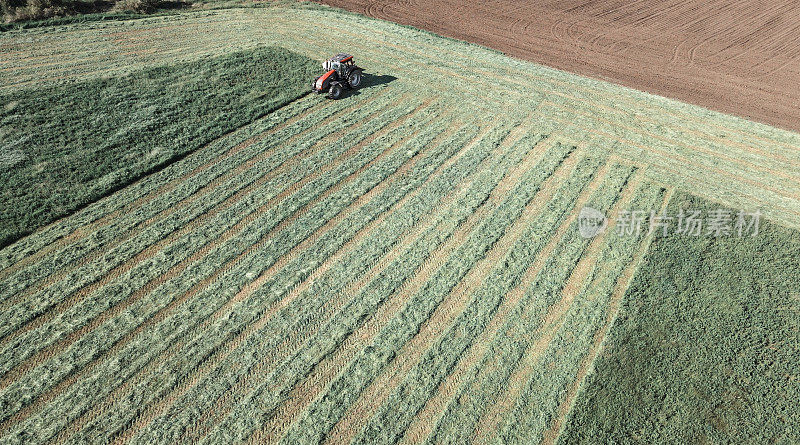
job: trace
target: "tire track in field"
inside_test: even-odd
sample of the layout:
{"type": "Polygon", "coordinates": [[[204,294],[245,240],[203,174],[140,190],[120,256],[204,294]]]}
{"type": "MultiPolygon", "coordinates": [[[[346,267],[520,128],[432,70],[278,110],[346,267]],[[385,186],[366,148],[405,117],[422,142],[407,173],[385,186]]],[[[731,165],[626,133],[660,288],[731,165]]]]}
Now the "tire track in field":
{"type": "MultiPolygon", "coordinates": [[[[544,259],[549,257],[556,245],[559,238],[553,237],[550,241],[536,257],[543,259],[534,263],[540,267],[530,266],[523,275],[519,284],[507,294],[496,313],[467,352],[460,360],[458,364],[445,381],[441,383],[437,392],[427,402],[411,423],[400,440],[402,444],[415,443],[421,443],[429,436],[436,424],[436,419],[443,414],[446,407],[454,395],[466,374],[486,352],[502,326],[506,316],[515,308],[523,296],[525,291],[531,284],[543,265],[544,259]]],[[[580,156],[577,152],[567,158],[551,177],[546,180],[541,189],[540,206],[544,206],[550,201],[560,185],[567,179],[570,173],[574,170],[580,156]]]]}
{"type": "MultiPolygon", "coordinates": [[[[609,235],[613,230],[616,220],[609,221],[609,228],[599,236],[594,237],[581,255],[580,259],[571,272],[561,291],[562,298],[549,308],[540,326],[533,335],[537,340],[528,346],[522,356],[521,362],[517,363],[502,394],[498,395],[496,401],[481,418],[476,427],[474,436],[479,442],[488,440],[490,436],[496,432],[505,414],[511,412],[512,404],[518,400],[523,389],[545,349],[563,323],[567,312],[576,296],[580,292],[596,261],[598,253],[609,235]]],[[[635,177],[626,184],[608,214],[614,215],[621,209],[623,204],[629,203],[633,198],[641,180],[641,173],[636,172],[635,177]]],[[[570,217],[559,229],[559,233],[556,239],[561,239],[578,217],[578,212],[573,212],[570,217]]],[[[589,187],[586,192],[576,204],[575,209],[583,208],[590,198],[589,187]]],[[[611,167],[607,162],[603,168],[611,167]]]]}
{"type": "MultiPolygon", "coordinates": [[[[368,320],[348,336],[344,343],[315,366],[311,374],[302,382],[297,384],[289,394],[286,402],[282,404],[264,425],[251,436],[249,443],[273,442],[281,437],[284,431],[297,419],[296,415],[300,414],[350,361],[353,357],[385,325],[407,300],[401,297],[401,293],[396,293],[380,306],[368,320]]],[[[520,134],[506,136],[507,137],[484,162],[488,162],[495,156],[513,146],[519,139],[520,134]]],[[[344,292],[349,295],[355,295],[360,288],[379,273],[382,267],[377,267],[357,283],[361,285],[344,292]]],[[[382,266],[386,266],[400,255],[409,246],[399,246],[381,260],[382,266]]],[[[515,173],[511,170],[494,188],[492,195],[496,192],[506,193],[504,183],[513,180],[509,177],[515,173]]],[[[428,228],[426,224],[420,224],[413,237],[409,237],[409,242],[415,240],[428,228]]],[[[447,207],[454,202],[458,194],[454,193],[447,202],[447,207]]],[[[539,148],[535,147],[531,150],[531,154],[541,155],[539,148]]],[[[548,139],[544,138],[539,141],[539,145],[548,139]]]]}
{"type": "MultiPolygon", "coordinates": [[[[618,279],[610,299],[605,323],[595,334],[590,348],[580,365],[575,379],[570,386],[565,398],[560,405],[550,427],[544,434],[540,443],[544,445],[552,445],[558,440],[562,427],[570,412],[579,390],[589,371],[593,366],[595,360],[605,343],[605,339],[611,327],[615,322],[620,309],[623,297],[631,282],[634,274],[643,260],[654,238],[653,234],[649,234],[646,239],[642,241],[633,258],[618,279]]],[[[674,193],[674,189],[670,189],[665,195],[659,213],[663,214],[674,193]]],[[[609,224],[608,232],[614,228],[609,224]]]]}
{"type": "MultiPolygon", "coordinates": [[[[251,192],[271,179],[287,166],[296,164],[299,160],[312,152],[318,145],[335,139],[339,134],[324,138],[315,144],[248,185],[222,202],[220,206],[214,208],[170,235],[147,248],[94,283],[81,289],[69,298],[9,335],[10,341],[32,330],[53,319],[91,294],[123,275],[137,265],[173,242],[181,236],[194,230],[208,219],[229,207],[251,192]]],[[[127,298],[110,307],[96,317],[60,339],[56,343],[47,346],[26,359],[3,375],[0,379],[0,390],[5,388],[9,383],[39,364],[61,352],[84,335],[119,313],[168,280],[181,273],[192,264],[204,257],[217,245],[233,237],[246,227],[244,217],[240,222],[211,242],[201,247],[191,255],[162,274],[154,278],[127,298]]],[[[336,165],[332,163],[321,170],[310,174],[272,198],[262,207],[266,208],[288,197],[293,187],[297,189],[336,165]]],[[[351,129],[355,130],[368,121],[369,117],[351,129]]],[[[383,110],[377,110],[371,114],[372,118],[383,110]]]]}
{"type": "MultiPolygon", "coordinates": [[[[166,318],[168,313],[210,284],[219,275],[232,267],[242,259],[269,241],[270,237],[265,237],[234,258],[227,262],[227,266],[218,268],[213,275],[195,284],[192,288],[177,299],[173,299],[167,306],[160,309],[145,322],[126,334],[104,353],[96,357],[81,370],[71,374],[59,382],[51,389],[38,396],[36,402],[27,406],[0,423],[0,433],[4,432],[13,425],[22,421],[63,392],[68,387],[77,381],[79,377],[86,375],[98,364],[102,358],[114,356],[120,349],[145,330],[166,318]]],[[[281,230],[293,222],[307,208],[318,203],[333,192],[333,188],[341,188],[347,180],[338,183],[293,213],[269,232],[273,234],[281,230]]],[[[250,214],[247,221],[242,220],[241,225],[248,225],[254,221],[261,212],[266,209],[271,202],[261,206],[261,211],[255,211],[250,214]]],[[[404,120],[398,120],[392,129],[397,128],[404,120]]],[[[414,112],[418,111],[423,107],[420,105],[414,112]]],[[[384,151],[380,156],[388,153],[384,151]]],[[[351,175],[350,180],[355,176],[351,175]]]]}
{"type": "MultiPolygon", "coordinates": [[[[433,316],[424,322],[419,332],[403,346],[391,363],[360,393],[358,399],[349,405],[345,414],[326,435],[325,442],[329,444],[350,442],[358,431],[356,423],[369,418],[373,410],[378,408],[409,369],[424,352],[434,339],[438,325],[446,325],[455,318],[466,303],[467,298],[471,295],[469,285],[478,281],[491,270],[495,254],[509,248],[523,232],[524,222],[537,207],[532,201],[488,252],[449,293],[435,310],[433,316]],[[401,358],[409,355],[413,356],[405,361],[401,358]]],[[[374,317],[379,324],[363,335],[371,339],[387,324],[396,311],[423,287],[446,260],[468,237],[479,224],[507,198],[513,186],[529,166],[522,162],[496,185],[485,205],[469,217],[457,234],[440,247],[427,259],[421,269],[411,281],[405,283],[392,299],[397,307],[390,313],[382,317],[374,317]]],[[[526,157],[526,161],[542,155],[538,150],[532,150],[526,157]]],[[[517,127],[515,138],[521,137],[521,129],[517,127]]]]}
{"type": "MultiPolygon", "coordinates": [[[[213,314],[207,319],[202,321],[201,326],[197,326],[193,327],[191,336],[196,336],[204,328],[210,325],[213,321],[221,316],[222,311],[228,309],[237,301],[241,300],[254,291],[255,289],[249,286],[245,286],[232,300],[228,300],[221,306],[217,308],[213,314]]],[[[366,164],[342,181],[325,192],[327,196],[342,187],[345,183],[356,177],[362,172],[379,161],[381,156],[388,154],[393,149],[401,145],[416,134],[419,130],[405,137],[388,148],[383,151],[379,157],[366,164]]],[[[167,359],[173,354],[178,353],[177,349],[183,346],[185,342],[178,342],[173,348],[162,353],[162,358],[167,359]]],[[[429,106],[433,99],[429,99],[425,104],[419,106],[416,111],[429,106]]],[[[319,202],[325,197],[321,197],[308,204],[305,208],[310,207],[319,202]]],[[[150,361],[152,366],[156,366],[160,364],[162,360],[150,361]]],[[[126,387],[136,383],[129,380],[124,383],[126,387]]],[[[295,217],[299,216],[304,209],[300,209],[296,213],[295,217]]],[[[139,374],[150,371],[148,370],[139,370],[139,374]]],[[[359,144],[363,147],[367,145],[366,141],[359,144]]],[[[216,350],[214,354],[220,353],[223,350],[216,350]]],[[[345,211],[353,211],[349,206],[345,211]]],[[[326,225],[325,228],[328,229],[333,225],[326,225]]],[[[281,229],[277,228],[272,231],[273,233],[281,229]]],[[[99,413],[93,413],[94,416],[99,415],[99,413]]],[[[185,376],[182,380],[186,382],[185,376]]],[[[397,122],[397,127],[401,124],[397,122]]],[[[195,370],[191,372],[197,372],[197,368],[195,370]]],[[[267,240],[261,240],[262,243],[267,240]]],[[[131,434],[136,432],[132,430],[131,434]]]]}

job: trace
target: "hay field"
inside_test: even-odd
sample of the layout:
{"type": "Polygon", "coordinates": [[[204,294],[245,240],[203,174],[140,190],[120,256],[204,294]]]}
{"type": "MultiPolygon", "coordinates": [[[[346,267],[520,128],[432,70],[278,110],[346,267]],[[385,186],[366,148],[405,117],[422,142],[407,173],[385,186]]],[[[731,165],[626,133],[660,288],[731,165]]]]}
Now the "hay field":
{"type": "Polygon", "coordinates": [[[679,194],[689,193],[708,203],[761,213],[793,238],[800,223],[800,135],[506,57],[500,53],[393,24],[308,4],[281,4],[257,8],[223,9],[128,21],[88,23],[10,32],[0,36],[0,91],[4,94],[66,82],[85,82],[274,44],[317,60],[343,50],[352,53],[371,76],[359,92],[337,102],[307,95],[199,148],[179,160],[0,250],[0,440],[10,443],[69,442],[218,442],[231,441],[305,443],[461,441],[555,441],[570,419],[585,378],[598,357],[637,270],[646,260],[654,235],[616,237],[613,224],[600,236],[584,239],[577,230],[579,210],[587,205],[611,216],[627,208],[664,210],[679,194]]]}

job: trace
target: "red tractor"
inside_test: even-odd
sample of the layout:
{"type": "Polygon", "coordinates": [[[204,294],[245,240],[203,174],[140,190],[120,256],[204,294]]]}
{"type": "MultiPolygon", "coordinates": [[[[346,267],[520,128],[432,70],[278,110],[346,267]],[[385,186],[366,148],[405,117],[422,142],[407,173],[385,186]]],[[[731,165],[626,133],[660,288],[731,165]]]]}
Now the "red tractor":
{"type": "Polygon", "coordinates": [[[327,60],[323,63],[323,67],[326,71],[326,73],[316,78],[312,83],[312,90],[318,94],[327,93],[327,98],[336,99],[340,98],[344,89],[355,89],[359,87],[362,81],[363,73],[363,69],[355,65],[352,55],[341,53],[327,60]]]}

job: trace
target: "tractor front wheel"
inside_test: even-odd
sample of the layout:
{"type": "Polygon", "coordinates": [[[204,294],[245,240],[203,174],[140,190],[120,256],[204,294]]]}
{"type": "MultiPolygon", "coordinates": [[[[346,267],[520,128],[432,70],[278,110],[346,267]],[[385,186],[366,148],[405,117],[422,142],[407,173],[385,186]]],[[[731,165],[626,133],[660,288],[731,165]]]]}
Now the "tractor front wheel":
{"type": "Polygon", "coordinates": [[[348,77],[348,81],[351,87],[355,88],[359,87],[362,81],[362,75],[361,71],[356,69],[351,72],[348,77]]]}
{"type": "Polygon", "coordinates": [[[340,98],[343,90],[341,84],[337,83],[333,83],[330,85],[327,97],[335,100],[340,98]]]}

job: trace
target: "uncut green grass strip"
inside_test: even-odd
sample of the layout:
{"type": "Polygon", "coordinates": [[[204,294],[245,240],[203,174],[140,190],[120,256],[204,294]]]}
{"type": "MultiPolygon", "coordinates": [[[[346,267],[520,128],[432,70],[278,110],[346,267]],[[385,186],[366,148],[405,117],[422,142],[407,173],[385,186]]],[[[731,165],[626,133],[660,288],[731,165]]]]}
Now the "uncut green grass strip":
{"type": "MultiPolygon", "coordinates": [[[[264,238],[264,233],[290,233],[301,240],[309,230],[313,231],[325,222],[318,214],[333,217],[358,195],[351,189],[367,187],[370,181],[380,182],[380,175],[389,173],[389,168],[402,160],[403,153],[395,147],[408,137],[408,128],[401,127],[369,144],[357,155],[320,181],[312,183],[300,190],[298,198],[283,201],[284,206],[298,208],[288,220],[282,217],[269,224],[253,223],[256,232],[237,239],[238,244],[247,243],[251,245],[248,251],[231,260],[208,279],[198,283],[177,301],[167,297],[165,302],[149,301],[149,306],[163,305],[155,314],[143,318],[145,322],[132,331],[112,325],[96,330],[97,335],[93,342],[85,338],[57,358],[57,365],[47,367],[64,375],[79,362],[86,362],[84,348],[96,349],[98,340],[112,348],[105,355],[129,358],[122,361],[118,359],[104,361],[101,369],[90,366],[79,385],[72,386],[64,393],[63,388],[56,394],[49,394],[48,399],[70,399],[67,403],[50,404],[37,411],[33,419],[15,424],[12,431],[27,431],[24,425],[48,415],[53,427],[37,432],[48,437],[57,431],[56,425],[68,420],[68,416],[78,416],[87,406],[86,396],[112,390],[98,381],[117,380],[122,373],[128,376],[184,334],[194,323],[205,318],[236,292],[235,282],[242,286],[248,272],[276,260],[289,247],[270,243],[272,237],[264,238]],[[108,328],[127,333],[116,343],[110,342],[108,328]],[[371,175],[360,176],[366,168],[371,175]],[[317,190],[327,190],[322,196],[317,190]],[[300,212],[309,208],[315,211],[300,212]]],[[[434,111],[428,110],[429,117],[412,123],[410,128],[418,128],[437,115],[434,111]]],[[[265,216],[290,213],[276,209],[270,209],[265,216]]],[[[25,376],[25,381],[43,368],[39,367],[25,376]]],[[[36,386],[42,387],[41,379],[35,379],[36,386]]],[[[165,300],[160,292],[154,300],[165,300]]],[[[164,289],[164,296],[176,293],[164,289]]],[[[3,396],[11,396],[11,391],[4,391],[3,396]]],[[[29,399],[29,388],[23,394],[29,399]]],[[[207,263],[199,265],[209,267],[207,263]]]]}
{"type": "MultiPolygon", "coordinates": [[[[522,216],[524,208],[535,196],[536,184],[518,189],[521,193],[505,193],[505,198],[470,231],[463,243],[446,252],[443,261],[431,264],[436,270],[409,297],[405,303],[371,342],[369,347],[359,352],[354,359],[329,387],[326,396],[317,399],[308,409],[302,418],[290,431],[285,439],[289,441],[319,441],[342,416],[350,403],[379,375],[395,356],[395,352],[415,336],[445,298],[491,250],[492,246],[504,237],[509,226],[522,216]]],[[[557,155],[557,160],[564,159],[557,155]]]]}
{"type": "Polygon", "coordinates": [[[0,254],[0,267],[4,278],[9,268],[16,269],[42,257],[55,247],[61,248],[67,242],[86,235],[85,229],[102,224],[113,224],[115,220],[113,216],[123,215],[122,209],[134,210],[143,203],[165,194],[164,192],[183,184],[186,179],[213,164],[213,160],[229,150],[242,148],[251,139],[255,140],[262,134],[271,134],[292,125],[299,120],[307,117],[318,103],[310,97],[306,97],[290,104],[241,129],[237,130],[214,141],[189,155],[184,159],[154,174],[150,175],[66,218],[56,221],[13,244],[4,248],[0,254]]]}
{"type": "MultiPolygon", "coordinates": [[[[398,312],[415,291],[414,287],[408,286],[398,292],[373,315],[367,323],[351,334],[346,343],[335,356],[326,356],[324,363],[316,367],[314,374],[293,389],[293,398],[301,400],[303,404],[299,406],[293,400],[289,401],[289,408],[283,405],[279,411],[280,417],[259,429],[250,441],[256,443],[276,440],[284,435],[283,430],[291,425],[300,416],[305,408],[326,391],[330,383],[336,379],[339,371],[347,366],[357,353],[370,344],[373,339],[390,321],[393,315],[398,312]],[[328,368],[321,374],[319,370],[320,366],[328,368]]],[[[549,175],[562,156],[571,149],[546,151],[541,148],[544,144],[536,145],[529,134],[515,145],[518,152],[524,153],[518,146],[534,145],[538,147],[527,153],[523,159],[514,156],[511,171],[506,175],[492,192],[490,199],[496,203],[504,201],[509,194],[513,194],[520,181],[522,174],[533,167],[541,177],[524,177],[530,180],[533,188],[548,187],[552,179],[562,174],[549,175]]],[[[484,261],[491,264],[496,251],[504,249],[507,243],[521,233],[513,228],[494,244],[484,261]]],[[[362,392],[359,399],[354,405],[365,405],[373,406],[372,401],[379,404],[380,392],[366,390],[362,392]]],[[[427,264],[431,270],[442,264],[445,255],[452,251],[457,245],[452,244],[444,249],[437,249],[441,258],[427,264]]],[[[458,294],[464,292],[465,283],[477,280],[476,269],[472,269],[465,279],[460,282],[453,293],[458,294]]],[[[349,441],[337,432],[332,432],[325,437],[332,442],[349,441]]],[[[421,284],[416,287],[417,291],[430,275],[422,271],[415,276],[415,281],[421,284]]],[[[472,224],[468,221],[458,229],[460,233],[468,234],[478,224],[472,224]]],[[[361,418],[362,408],[352,408],[348,414],[348,418],[361,418]]],[[[397,356],[407,355],[414,350],[406,344],[397,356]]],[[[474,213],[470,218],[476,223],[481,221],[485,216],[474,213]]],[[[559,172],[565,166],[572,163],[568,162],[559,165],[559,172]]],[[[451,293],[447,300],[458,300],[451,293]]],[[[348,427],[344,426],[341,430],[349,434],[348,427]]],[[[433,326],[426,321],[427,329],[433,326]]],[[[453,238],[465,239],[466,235],[453,238]]],[[[428,258],[433,259],[436,253],[428,258]]],[[[351,423],[346,421],[340,425],[351,423]]],[[[402,360],[391,365],[406,361],[402,360]]]]}
{"type": "MultiPolygon", "coordinates": [[[[549,343],[536,368],[514,408],[506,414],[499,430],[499,436],[508,441],[542,439],[554,414],[559,415],[559,407],[565,400],[570,385],[578,372],[579,365],[592,346],[595,333],[599,332],[605,321],[612,294],[627,265],[635,260],[635,256],[641,245],[648,242],[640,237],[611,235],[607,241],[599,257],[593,262],[594,268],[587,278],[590,284],[574,297],[574,302],[564,316],[557,332],[549,343]]],[[[662,188],[649,184],[636,191],[634,197],[626,208],[660,210],[666,194],[662,188]]]]}
{"type": "MultiPolygon", "coordinates": [[[[41,332],[33,331],[22,337],[12,351],[15,357],[23,358],[30,355],[35,350],[30,345],[44,350],[32,358],[12,374],[21,374],[35,365],[65,349],[68,345],[97,327],[107,320],[115,316],[144,296],[148,290],[156,287],[162,283],[168,278],[176,276],[180,271],[170,270],[145,284],[143,283],[149,278],[146,274],[138,273],[135,268],[131,273],[134,278],[123,276],[124,280],[130,284],[129,289],[132,295],[120,293],[118,288],[111,296],[115,301],[108,303],[101,301],[106,307],[110,304],[116,304],[100,314],[98,318],[90,318],[98,314],[98,310],[86,311],[86,304],[75,305],[71,311],[56,319],[57,325],[47,325],[44,332],[51,335],[45,338],[41,332]],[[58,342],[51,348],[43,348],[55,342],[58,342]],[[80,329],[70,332],[76,326],[80,326],[80,329]],[[118,300],[123,303],[117,305],[118,300]]],[[[389,112],[385,124],[375,120],[373,129],[377,129],[394,119],[389,112]]],[[[194,253],[188,260],[181,263],[182,267],[187,266],[197,260],[198,254],[194,253]]],[[[206,240],[216,242],[229,237],[226,232],[222,238],[213,236],[206,240]]],[[[149,270],[164,270],[156,265],[147,265],[149,270]]],[[[101,293],[92,300],[96,303],[106,288],[101,288],[101,293]]],[[[301,165],[298,170],[299,174],[308,170],[301,165]]],[[[88,304],[94,308],[100,304],[88,304]]],[[[302,181],[308,182],[308,177],[302,181]]],[[[13,380],[13,375],[8,376],[13,380]]],[[[292,181],[281,181],[285,183],[292,181]]]]}
{"type": "Polygon", "coordinates": [[[429,439],[435,441],[448,436],[456,438],[473,437],[490,438],[483,435],[485,424],[490,425],[495,419],[485,410],[492,410],[492,406],[505,400],[501,394],[514,367],[519,361],[526,346],[532,342],[529,338],[531,330],[529,325],[539,320],[547,309],[555,303],[554,296],[559,294],[589,241],[570,242],[568,237],[573,231],[577,233],[576,222],[577,209],[586,205],[602,211],[608,210],[616,200],[633,171],[631,167],[616,164],[607,167],[608,173],[597,177],[602,180],[594,191],[588,187],[575,203],[575,210],[565,222],[554,240],[554,248],[547,256],[532,285],[528,287],[519,303],[510,313],[500,333],[475,368],[477,372],[462,387],[451,401],[429,439]]]}
{"type": "MultiPolygon", "coordinates": [[[[321,263],[347,243],[366,225],[385,214],[392,202],[405,195],[410,189],[409,183],[424,179],[431,169],[452,154],[444,150],[449,144],[440,144],[441,138],[452,136],[454,128],[436,136],[433,142],[429,141],[431,135],[411,141],[404,147],[412,151],[421,151],[428,143],[438,148],[421,156],[415,155],[394,174],[395,178],[372,189],[358,200],[357,210],[332,220],[324,232],[316,236],[318,232],[306,239],[314,242],[309,246],[297,245],[304,249],[290,262],[284,260],[284,256],[266,270],[253,282],[241,290],[229,301],[237,301],[236,305],[222,307],[189,336],[198,336],[188,347],[189,352],[180,352],[180,356],[199,357],[196,361],[182,364],[183,370],[177,372],[184,376],[179,381],[171,377],[177,371],[164,368],[155,370],[159,375],[158,380],[166,379],[166,384],[156,389],[162,396],[169,396],[163,403],[159,402],[153,410],[140,410],[135,419],[136,424],[144,425],[166,408],[172,405],[179,395],[174,392],[177,386],[182,394],[192,389],[215,364],[227,357],[267,314],[274,314],[284,304],[280,296],[307,278],[314,266],[321,263]],[[271,288],[273,293],[263,292],[271,288]],[[265,305],[265,298],[270,302],[265,305]],[[231,310],[236,316],[230,315],[231,310]]],[[[130,421],[122,426],[127,429],[124,440],[140,428],[131,429],[130,421]]],[[[152,388],[152,378],[141,379],[139,384],[152,388]]],[[[96,425],[101,428],[108,428],[107,422],[101,421],[96,425]]],[[[142,392],[133,389],[136,398],[142,392]]],[[[288,317],[281,317],[285,324],[289,322],[288,317]]],[[[103,417],[116,414],[108,411],[103,417]]],[[[206,388],[201,384],[200,389],[206,388]]]]}
{"type": "MultiPolygon", "coordinates": [[[[91,226],[81,228],[77,235],[83,235],[82,241],[68,250],[66,259],[60,255],[49,255],[44,257],[45,261],[40,261],[27,270],[27,274],[6,281],[17,285],[9,287],[8,292],[19,292],[24,285],[35,284],[34,289],[25,292],[29,293],[51,284],[68,272],[86,264],[136,235],[159,219],[176,213],[202,196],[199,191],[212,190],[223,181],[227,181],[235,174],[239,174],[252,165],[254,159],[262,159],[268,156],[272,159],[281,160],[285,153],[279,152],[273,156],[273,152],[278,146],[279,136],[293,134],[289,141],[307,136],[314,126],[335,118],[335,110],[329,110],[324,107],[311,116],[306,116],[304,128],[293,125],[285,129],[295,131],[278,133],[268,144],[253,144],[259,138],[249,139],[235,146],[225,147],[223,153],[210,161],[192,169],[191,172],[169,182],[166,187],[161,187],[134,201],[131,206],[122,207],[117,213],[125,212],[117,218],[114,213],[100,220],[109,224],[100,231],[91,226]],[[53,269],[58,270],[59,274],[45,275],[47,279],[43,280],[34,273],[53,269]],[[207,175],[194,175],[203,166],[207,175]],[[94,248],[103,248],[92,255],[86,255],[94,248]],[[140,209],[143,203],[152,204],[140,209]],[[126,234],[121,238],[117,238],[122,234],[126,234]],[[63,267],[69,263],[71,267],[63,267]],[[117,237],[115,242],[109,242],[117,237]]],[[[268,165],[260,167],[267,173],[276,167],[268,165]]],[[[235,183],[228,183],[228,190],[236,192],[235,183]]],[[[3,305],[10,304],[5,291],[3,305]]],[[[187,166],[196,165],[187,162],[187,166]]],[[[17,299],[25,298],[20,295],[17,299]]]]}

